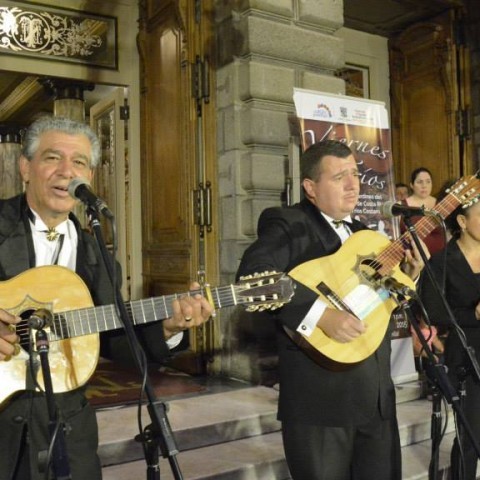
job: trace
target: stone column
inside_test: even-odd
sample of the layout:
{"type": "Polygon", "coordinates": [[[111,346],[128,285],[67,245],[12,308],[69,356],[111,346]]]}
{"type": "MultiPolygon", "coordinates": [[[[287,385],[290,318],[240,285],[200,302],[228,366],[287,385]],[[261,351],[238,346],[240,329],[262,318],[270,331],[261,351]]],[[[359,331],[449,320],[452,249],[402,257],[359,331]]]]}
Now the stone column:
{"type": "Polygon", "coordinates": [[[5,127],[0,127],[0,184],[2,185],[0,198],[9,198],[22,192],[22,183],[18,166],[18,160],[21,154],[21,137],[20,132],[14,129],[5,127]]]}
{"type": "Polygon", "coordinates": [[[94,90],[94,84],[82,82],[77,82],[69,80],[47,78],[40,80],[44,87],[54,98],[54,108],[53,112],[54,116],[60,116],[84,123],[85,121],[85,109],[84,90],[94,90]]]}
{"type": "MultiPolygon", "coordinates": [[[[343,40],[334,36],[334,32],[343,25],[343,2],[339,0],[249,0],[230,2],[218,0],[216,6],[218,63],[217,71],[218,149],[220,241],[220,266],[223,283],[232,281],[244,249],[256,238],[256,225],[260,212],[267,207],[282,205],[288,172],[289,138],[296,133],[290,121],[295,113],[293,98],[294,87],[344,94],[344,81],[334,76],[337,69],[344,66],[344,51],[343,40]]],[[[233,376],[269,383],[262,370],[270,370],[275,362],[272,346],[275,342],[272,322],[256,314],[245,319],[238,309],[227,322],[220,322],[224,328],[218,369],[233,376]]]]}

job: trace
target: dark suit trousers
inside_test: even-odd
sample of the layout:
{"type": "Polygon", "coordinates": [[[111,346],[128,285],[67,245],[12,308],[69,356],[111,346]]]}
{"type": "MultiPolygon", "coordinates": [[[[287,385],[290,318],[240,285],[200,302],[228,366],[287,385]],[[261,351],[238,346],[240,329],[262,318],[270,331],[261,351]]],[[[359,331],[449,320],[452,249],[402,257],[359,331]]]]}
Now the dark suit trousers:
{"type": "Polygon", "coordinates": [[[282,430],[285,453],[290,472],[294,480],[371,480],[375,479],[390,480],[401,480],[401,454],[397,422],[395,417],[389,420],[382,420],[379,415],[365,425],[354,427],[328,427],[313,425],[282,423],[282,430]]]}

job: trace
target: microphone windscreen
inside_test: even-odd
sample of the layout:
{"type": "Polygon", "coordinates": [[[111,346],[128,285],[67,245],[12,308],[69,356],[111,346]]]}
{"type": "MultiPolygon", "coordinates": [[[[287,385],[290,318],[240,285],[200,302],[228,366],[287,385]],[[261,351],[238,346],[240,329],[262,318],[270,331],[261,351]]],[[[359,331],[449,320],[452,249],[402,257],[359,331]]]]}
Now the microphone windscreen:
{"type": "Polygon", "coordinates": [[[383,216],[390,218],[394,216],[393,211],[392,212],[393,207],[396,203],[397,202],[390,201],[386,201],[382,206],[382,212],[383,216]]]}
{"type": "Polygon", "coordinates": [[[73,198],[78,199],[76,192],[77,188],[81,185],[84,185],[90,188],[90,184],[87,179],[86,179],[82,177],[77,177],[73,179],[72,180],[68,186],[68,192],[73,198]]]}

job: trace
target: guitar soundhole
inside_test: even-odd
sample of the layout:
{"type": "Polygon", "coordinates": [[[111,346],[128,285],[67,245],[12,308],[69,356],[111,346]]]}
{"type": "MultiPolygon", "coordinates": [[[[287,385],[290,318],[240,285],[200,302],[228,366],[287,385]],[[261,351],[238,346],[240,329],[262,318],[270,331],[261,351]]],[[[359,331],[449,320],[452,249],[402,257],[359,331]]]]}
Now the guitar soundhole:
{"type": "Polygon", "coordinates": [[[382,265],[376,259],[368,258],[363,258],[359,264],[359,273],[361,277],[368,285],[374,284],[382,277],[378,273],[382,265]]]}

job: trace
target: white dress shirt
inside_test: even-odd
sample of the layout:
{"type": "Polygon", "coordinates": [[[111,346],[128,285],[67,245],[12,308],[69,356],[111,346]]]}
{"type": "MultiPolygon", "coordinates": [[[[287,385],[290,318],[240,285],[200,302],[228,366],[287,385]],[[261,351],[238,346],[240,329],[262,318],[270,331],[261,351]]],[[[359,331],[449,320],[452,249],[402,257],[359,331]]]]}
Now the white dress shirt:
{"type": "MultiPolygon", "coordinates": [[[[297,332],[298,332],[308,337],[312,334],[317,325],[318,321],[323,314],[325,310],[329,305],[318,297],[305,317],[297,328],[297,332]]],[[[337,224],[334,223],[334,219],[321,212],[323,216],[330,224],[339,237],[342,243],[342,245],[352,233],[349,227],[345,223],[337,224]]],[[[351,223],[352,221],[351,216],[348,216],[341,220],[351,223]]]]}

